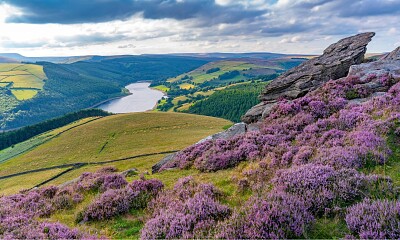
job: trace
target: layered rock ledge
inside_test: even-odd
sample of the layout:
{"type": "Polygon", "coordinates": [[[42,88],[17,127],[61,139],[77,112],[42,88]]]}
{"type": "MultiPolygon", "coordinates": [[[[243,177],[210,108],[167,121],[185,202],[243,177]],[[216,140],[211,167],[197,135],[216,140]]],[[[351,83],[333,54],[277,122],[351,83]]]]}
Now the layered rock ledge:
{"type": "MultiPolygon", "coordinates": [[[[368,44],[376,33],[368,32],[342,39],[338,42],[331,45],[324,51],[322,55],[305,62],[298,66],[286,72],[268,84],[260,97],[261,103],[252,108],[242,117],[242,121],[248,124],[256,122],[267,116],[274,105],[280,98],[293,99],[304,96],[309,92],[314,90],[331,79],[335,80],[346,76],[349,72],[350,66],[359,64],[363,62],[367,44],[368,44]]],[[[396,56],[388,56],[388,58],[392,58],[396,56]]]]}

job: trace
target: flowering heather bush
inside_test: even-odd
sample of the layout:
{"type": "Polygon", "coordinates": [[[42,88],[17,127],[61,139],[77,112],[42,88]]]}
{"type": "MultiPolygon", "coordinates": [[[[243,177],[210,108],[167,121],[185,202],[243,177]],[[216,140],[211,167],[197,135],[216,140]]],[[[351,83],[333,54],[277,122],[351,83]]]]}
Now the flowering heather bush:
{"type": "MultiPolygon", "coordinates": [[[[29,200],[24,200],[24,195],[16,195],[8,197],[0,197],[0,239],[72,239],[85,238],[90,237],[80,233],[75,229],[71,229],[59,223],[52,223],[40,222],[36,220],[35,216],[39,216],[43,214],[37,209],[43,203],[35,204],[33,200],[39,195],[34,194],[35,198],[31,196],[26,197],[29,200]]],[[[42,193],[50,189],[55,189],[53,188],[46,188],[42,193]]]]}
{"type": "Polygon", "coordinates": [[[142,239],[148,239],[165,238],[169,239],[174,238],[207,238],[212,232],[218,221],[222,220],[229,216],[230,212],[229,208],[219,203],[217,199],[219,193],[212,185],[204,184],[199,184],[191,177],[179,179],[173,190],[167,191],[160,195],[150,203],[148,209],[150,212],[150,217],[142,230],[141,235],[142,239]]]}
{"type": "Polygon", "coordinates": [[[138,209],[146,207],[148,201],[157,195],[159,191],[163,188],[163,184],[158,180],[138,180],[128,184],[125,188],[119,189],[109,189],[103,193],[96,199],[77,217],[77,222],[84,221],[103,220],[129,212],[132,209],[138,209]]]}
{"type": "Polygon", "coordinates": [[[273,192],[264,199],[259,197],[254,197],[247,202],[243,208],[236,212],[226,221],[218,225],[216,238],[237,239],[278,239],[297,238],[302,236],[307,226],[313,222],[314,218],[307,210],[307,208],[304,203],[300,198],[280,192],[273,192]]]}
{"type": "Polygon", "coordinates": [[[372,202],[371,200],[367,199],[360,203],[359,203],[349,208],[346,217],[347,226],[354,235],[362,239],[400,239],[400,202],[396,201],[380,200],[372,202]]]}
{"type": "Polygon", "coordinates": [[[78,192],[74,192],[72,188],[67,188],[61,190],[57,192],[51,201],[55,209],[61,210],[62,209],[68,209],[72,207],[76,204],[82,201],[83,201],[83,195],[78,192]]]}
{"type": "Polygon", "coordinates": [[[271,182],[276,185],[274,191],[282,191],[297,196],[305,202],[307,207],[312,213],[320,215],[326,211],[326,208],[342,207],[351,204],[372,192],[375,193],[380,190],[389,192],[392,191],[390,179],[385,179],[374,175],[370,176],[366,176],[353,169],[349,169],[343,168],[336,171],[333,167],[321,165],[308,164],[299,167],[295,167],[285,170],[281,170],[276,173],[276,177],[271,182]]]}
{"type": "Polygon", "coordinates": [[[123,176],[119,174],[113,173],[116,169],[112,167],[105,167],[94,173],[83,173],[76,184],[75,188],[79,191],[95,191],[99,190],[103,192],[109,189],[119,189],[125,187],[127,184],[127,182],[123,176]]]}
{"type": "Polygon", "coordinates": [[[111,174],[113,175],[109,175],[105,176],[102,184],[100,188],[101,191],[105,191],[108,189],[120,189],[126,186],[128,183],[122,175],[118,174],[111,174]]]}
{"type": "Polygon", "coordinates": [[[128,212],[130,208],[130,202],[136,197],[138,193],[136,193],[127,189],[110,189],[105,192],[101,194],[99,198],[96,199],[84,210],[83,215],[78,217],[77,221],[84,220],[82,221],[103,220],[108,219],[115,216],[128,212]]]}
{"type": "Polygon", "coordinates": [[[0,239],[49,239],[53,240],[60,239],[77,239],[86,238],[90,237],[81,233],[76,229],[71,229],[59,223],[53,223],[39,222],[24,214],[20,214],[15,216],[8,216],[0,219],[0,239]]]}
{"type": "MultiPolygon", "coordinates": [[[[120,201],[115,204],[106,196],[113,195],[109,192],[127,190],[126,192],[139,197],[136,204],[133,197],[128,197],[128,210],[133,205],[146,206],[143,202],[147,199],[142,195],[146,195],[149,198],[154,196],[162,187],[162,183],[156,180],[150,180],[144,184],[140,181],[136,181],[128,185],[124,178],[120,175],[114,173],[115,168],[104,168],[95,173],[86,173],[81,176],[78,182],[62,187],[49,186],[13,195],[0,197],[0,239],[69,239],[86,238],[91,237],[82,234],[75,229],[71,229],[59,223],[40,222],[38,218],[48,217],[58,210],[69,209],[83,200],[83,196],[80,191],[84,189],[89,190],[94,190],[90,186],[96,185],[96,188],[107,190],[105,196],[101,196],[104,203],[103,206],[109,209],[103,209],[99,212],[108,212],[114,210],[118,213],[118,209],[121,205],[120,201]]],[[[97,209],[93,207],[93,213],[97,209]]]]}

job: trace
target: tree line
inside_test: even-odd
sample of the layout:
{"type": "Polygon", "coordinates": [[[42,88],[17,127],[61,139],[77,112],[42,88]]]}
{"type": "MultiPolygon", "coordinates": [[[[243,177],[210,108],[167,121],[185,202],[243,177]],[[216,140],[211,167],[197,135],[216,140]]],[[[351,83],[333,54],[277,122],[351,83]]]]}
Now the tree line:
{"type": "Polygon", "coordinates": [[[99,116],[106,116],[111,114],[99,109],[86,109],[82,110],[64,115],[64,116],[48,120],[32,125],[21,128],[16,130],[0,133],[0,150],[2,150],[29,139],[39,134],[61,127],[71,123],[78,120],[85,118],[99,116]]]}

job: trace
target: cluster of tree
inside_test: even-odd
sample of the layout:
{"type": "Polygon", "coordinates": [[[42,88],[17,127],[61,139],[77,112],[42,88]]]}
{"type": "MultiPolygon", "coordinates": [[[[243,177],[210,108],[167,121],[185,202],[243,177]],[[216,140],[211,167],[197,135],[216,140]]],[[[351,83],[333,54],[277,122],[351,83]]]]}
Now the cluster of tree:
{"type": "Polygon", "coordinates": [[[274,79],[278,77],[281,74],[274,73],[276,74],[262,75],[257,77],[252,80],[258,79],[264,81],[269,81],[274,79]]]}
{"type": "Polygon", "coordinates": [[[258,97],[263,88],[265,87],[266,83],[261,82],[248,83],[235,86],[229,87],[223,90],[215,92],[215,93],[206,99],[197,102],[189,108],[188,113],[204,115],[224,118],[230,120],[234,122],[240,122],[241,116],[245,114],[245,112],[253,106],[259,103],[258,97]]]}
{"type": "Polygon", "coordinates": [[[235,77],[240,75],[240,72],[237,70],[232,71],[226,72],[220,75],[219,75],[218,79],[220,80],[224,80],[231,79],[235,77]]]}
{"type": "Polygon", "coordinates": [[[213,73],[221,70],[220,69],[219,67],[215,67],[217,68],[212,68],[207,70],[206,73],[207,74],[213,73]]]}
{"type": "Polygon", "coordinates": [[[191,80],[194,78],[191,76],[185,75],[185,76],[180,79],[182,80],[191,80]]]}
{"type": "MultiPolygon", "coordinates": [[[[173,98],[169,97],[170,98],[167,98],[163,104],[161,104],[157,105],[157,109],[161,111],[167,111],[173,107],[175,105],[172,102],[173,98]]],[[[163,100],[159,100],[159,104],[161,101],[163,100]]]]}
{"type": "Polygon", "coordinates": [[[52,119],[39,123],[29,126],[24,127],[16,130],[0,133],[0,150],[7,148],[16,144],[22,142],[39,134],[58,128],[83,118],[98,116],[106,116],[111,114],[99,109],[87,109],[67,114],[61,117],[52,119]]]}

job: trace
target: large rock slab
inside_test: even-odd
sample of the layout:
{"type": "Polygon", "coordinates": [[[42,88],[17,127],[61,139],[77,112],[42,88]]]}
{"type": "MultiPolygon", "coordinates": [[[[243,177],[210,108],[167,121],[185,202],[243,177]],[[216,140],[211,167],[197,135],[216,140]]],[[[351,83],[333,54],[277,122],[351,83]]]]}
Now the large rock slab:
{"type": "Polygon", "coordinates": [[[209,140],[225,139],[226,140],[231,138],[240,134],[244,134],[247,130],[247,125],[244,123],[236,123],[228,129],[224,131],[211,135],[203,139],[198,142],[199,143],[209,140]]]}
{"type": "Polygon", "coordinates": [[[391,61],[400,60],[400,46],[395,49],[395,50],[388,54],[384,56],[381,60],[386,61],[391,61]]]}
{"type": "Polygon", "coordinates": [[[350,66],[362,63],[363,62],[367,44],[370,42],[375,33],[368,32],[345,38],[336,43],[331,45],[325,50],[321,56],[312,59],[286,72],[267,85],[260,97],[262,103],[257,105],[251,109],[242,117],[242,121],[246,123],[253,123],[268,115],[273,103],[282,97],[289,99],[293,99],[304,96],[309,92],[314,90],[326,82],[332,79],[338,79],[344,77],[348,74],[350,66]]]}
{"type": "Polygon", "coordinates": [[[163,166],[167,163],[174,160],[174,159],[177,154],[178,153],[171,153],[173,154],[169,154],[166,156],[161,160],[159,162],[152,166],[152,174],[157,173],[161,168],[163,166]]]}

